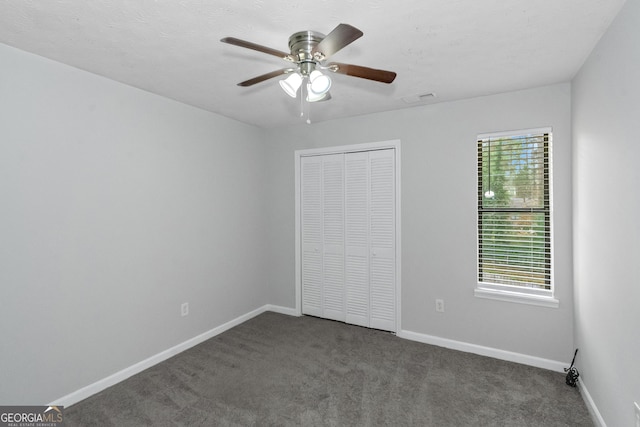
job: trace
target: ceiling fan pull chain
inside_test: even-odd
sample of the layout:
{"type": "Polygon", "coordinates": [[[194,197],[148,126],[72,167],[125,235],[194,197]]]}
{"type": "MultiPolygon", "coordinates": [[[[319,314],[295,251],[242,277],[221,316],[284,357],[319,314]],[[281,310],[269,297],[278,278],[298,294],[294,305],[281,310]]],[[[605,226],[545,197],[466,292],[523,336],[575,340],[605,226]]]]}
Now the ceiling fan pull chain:
{"type": "Polygon", "coordinates": [[[300,117],[303,118],[304,116],[304,97],[303,90],[304,84],[303,84],[300,90],[301,94],[300,99],[300,117]]]}
{"type": "MultiPolygon", "coordinates": [[[[306,122],[307,124],[311,124],[310,115],[311,108],[311,104],[312,103],[308,102],[306,103],[307,107],[307,118],[306,122]]],[[[304,91],[307,93],[302,93],[303,91],[301,91],[301,96],[301,100],[307,99],[309,95],[309,91],[308,84],[303,86],[305,86],[304,91]]]]}

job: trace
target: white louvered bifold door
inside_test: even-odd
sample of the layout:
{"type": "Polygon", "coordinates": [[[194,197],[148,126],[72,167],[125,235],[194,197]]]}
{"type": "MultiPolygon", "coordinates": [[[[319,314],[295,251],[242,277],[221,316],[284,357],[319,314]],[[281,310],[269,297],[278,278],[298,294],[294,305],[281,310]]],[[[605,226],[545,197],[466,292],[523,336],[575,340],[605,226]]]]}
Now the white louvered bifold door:
{"type": "Polygon", "coordinates": [[[370,311],[369,272],[369,152],[358,152],[345,154],[345,279],[346,301],[346,322],[366,327],[370,326],[369,317],[370,311]]]}
{"type": "Polygon", "coordinates": [[[322,260],[323,228],[322,205],[322,157],[301,157],[301,188],[300,192],[301,198],[301,238],[302,246],[301,250],[302,296],[302,313],[322,317],[322,276],[323,260],[322,260]]]}
{"type": "Polygon", "coordinates": [[[395,331],[396,308],[395,241],[395,196],[395,150],[390,150],[369,151],[370,185],[370,307],[370,327],[385,330],[395,331]]]}
{"type": "Polygon", "coordinates": [[[334,154],[322,156],[323,231],[323,262],[323,317],[335,320],[345,321],[345,311],[344,282],[345,278],[344,257],[344,154],[334,154]]]}
{"type": "Polygon", "coordinates": [[[302,301],[302,313],[374,328],[392,331],[396,331],[395,222],[395,149],[386,149],[353,153],[321,155],[301,158],[302,301]]]}

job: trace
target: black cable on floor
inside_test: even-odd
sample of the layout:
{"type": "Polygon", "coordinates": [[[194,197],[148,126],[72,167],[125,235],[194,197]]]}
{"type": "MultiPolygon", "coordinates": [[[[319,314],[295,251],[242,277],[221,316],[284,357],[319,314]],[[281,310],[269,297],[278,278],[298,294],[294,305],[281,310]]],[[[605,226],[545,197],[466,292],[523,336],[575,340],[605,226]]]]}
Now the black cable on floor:
{"type": "Polygon", "coordinates": [[[578,349],[576,349],[574,355],[571,365],[569,368],[565,368],[564,371],[567,372],[566,379],[566,384],[572,387],[576,387],[578,380],[579,374],[578,370],[574,367],[574,363],[578,352],[578,349]]]}

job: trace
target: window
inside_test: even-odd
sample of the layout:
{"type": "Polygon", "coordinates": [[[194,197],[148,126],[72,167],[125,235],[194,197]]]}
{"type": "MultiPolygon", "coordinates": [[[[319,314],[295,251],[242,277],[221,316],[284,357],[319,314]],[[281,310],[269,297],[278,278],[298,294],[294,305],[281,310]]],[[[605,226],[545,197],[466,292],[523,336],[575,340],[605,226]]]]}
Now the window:
{"type": "Polygon", "coordinates": [[[508,133],[479,135],[477,139],[478,171],[477,191],[478,203],[478,284],[475,292],[477,296],[556,307],[559,303],[553,297],[552,264],[551,191],[551,129],[538,129],[508,133]]]}

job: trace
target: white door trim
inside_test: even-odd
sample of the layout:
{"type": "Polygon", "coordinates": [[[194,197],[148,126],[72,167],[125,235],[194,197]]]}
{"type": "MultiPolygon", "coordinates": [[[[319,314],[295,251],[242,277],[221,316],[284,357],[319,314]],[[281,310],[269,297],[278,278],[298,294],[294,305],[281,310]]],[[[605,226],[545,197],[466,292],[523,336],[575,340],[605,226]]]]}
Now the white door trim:
{"type": "Polygon", "coordinates": [[[390,149],[395,149],[395,189],[396,231],[395,236],[396,260],[395,264],[396,268],[396,332],[401,331],[401,258],[401,190],[401,161],[400,140],[385,141],[302,150],[294,151],[295,171],[295,301],[296,305],[295,311],[298,316],[302,316],[302,303],[301,246],[301,212],[300,208],[301,198],[301,158],[308,156],[345,153],[390,149]]]}

